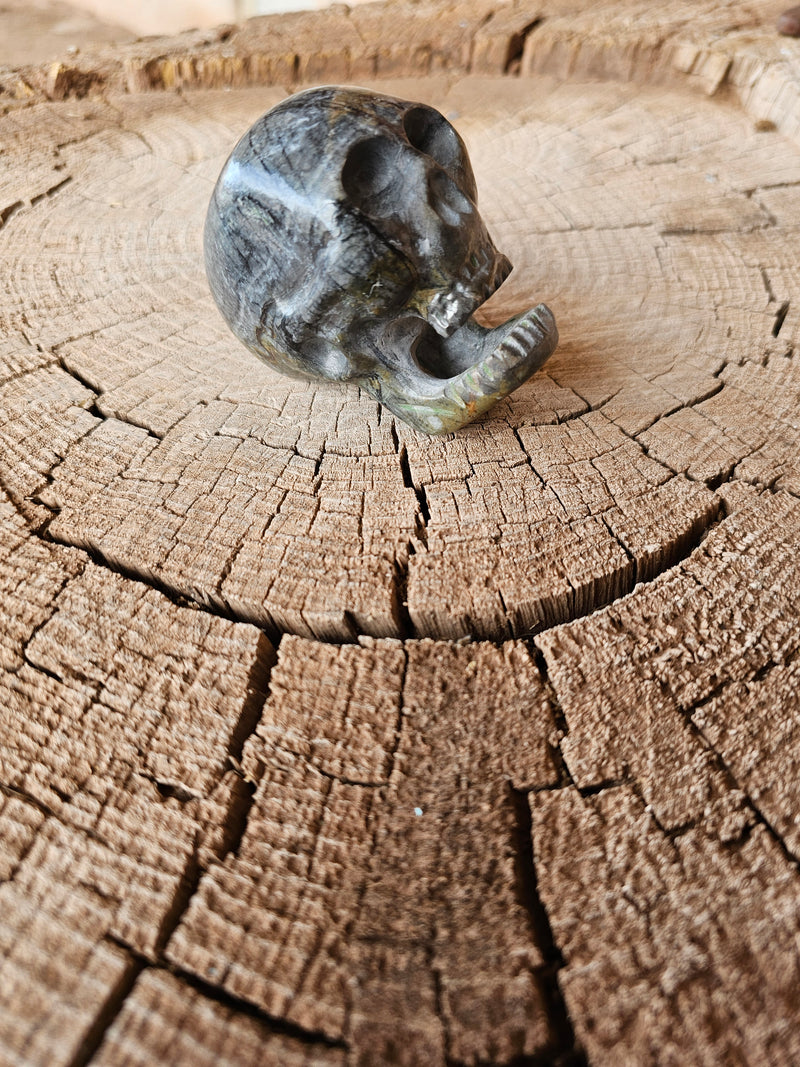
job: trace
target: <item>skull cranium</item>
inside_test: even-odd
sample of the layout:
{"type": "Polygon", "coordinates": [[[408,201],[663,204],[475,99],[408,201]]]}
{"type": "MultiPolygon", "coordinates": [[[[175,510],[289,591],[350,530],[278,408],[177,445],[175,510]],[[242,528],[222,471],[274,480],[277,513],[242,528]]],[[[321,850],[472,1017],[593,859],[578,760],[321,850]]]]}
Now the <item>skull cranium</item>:
{"type": "Polygon", "coordinates": [[[462,139],[446,119],[433,108],[353,88],[326,87],[302,91],[263,115],[240,140],[219,176],[205,224],[205,259],[211,290],[232,331],[257,355],[280,371],[294,376],[355,381],[399,417],[426,433],[449,432],[476,417],[525,381],[557,347],[557,330],[551,313],[543,304],[492,330],[481,327],[471,315],[509,274],[512,265],[495,247],[477,211],[475,181],[462,139]]]}

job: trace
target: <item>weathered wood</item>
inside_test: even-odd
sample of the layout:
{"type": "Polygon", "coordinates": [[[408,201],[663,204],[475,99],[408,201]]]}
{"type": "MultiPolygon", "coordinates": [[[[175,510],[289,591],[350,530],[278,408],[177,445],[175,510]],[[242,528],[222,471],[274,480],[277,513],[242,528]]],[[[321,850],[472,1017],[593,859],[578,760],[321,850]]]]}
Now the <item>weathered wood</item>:
{"type": "Polygon", "coordinates": [[[6,499],[1,501],[0,575],[4,612],[0,685],[0,794],[2,835],[0,901],[1,980],[0,1057],[4,1063],[70,1063],[90,1039],[107,1003],[123,992],[138,967],[134,953],[156,957],[174,926],[181,900],[197,881],[201,864],[230,847],[248,792],[231,766],[260,709],[273,650],[257,629],[173,604],[159,592],[91,563],[83,553],[35,539],[6,499]]]}
{"type": "Polygon", "coordinates": [[[186,981],[158,968],[148,968],[136,981],[91,1063],[111,1065],[124,1063],[132,1067],[150,1067],[154,1064],[190,1064],[194,1067],[216,1067],[221,1064],[235,1064],[244,1067],[263,1067],[266,1063],[286,1067],[344,1067],[346,1057],[343,1049],[277,1032],[262,1020],[245,1014],[241,1009],[212,998],[186,981]]]}
{"type": "Polygon", "coordinates": [[[733,846],[701,822],[673,838],[666,835],[633,786],[613,786],[585,799],[572,787],[532,797],[534,836],[541,892],[552,920],[554,936],[568,962],[561,976],[566,1000],[592,1063],[793,1063],[800,1053],[794,992],[798,984],[797,873],[768,831],[759,824],[733,846]]]}
{"type": "Polygon", "coordinates": [[[285,637],[260,725],[245,749],[243,768],[258,784],[246,831],[236,854],[207,872],[167,950],[169,960],[276,1016],[368,1051],[373,1062],[391,1062],[393,1049],[403,1048],[402,1063],[440,1062],[447,1053],[459,1062],[507,1061],[516,1055],[546,1052],[556,1044],[540,975],[547,962],[524,902],[520,872],[517,791],[556,784],[557,775],[546,744],[554,726],[538,672],[522,647],[463,646],[415,642],[330,646],[285,637]]]}
{"type": "Polygon", "coordinates": [[[799,1059],[798,617],[798,193],[800,182],[799,44],[774,34],[774,4],[539,3],[482,2],[383,4],[271,19],[0,72],[0,593],[0,1061],[16,1064],[156,1063],[504,1064],[530,1057],[563,1064],[786,1063],[799,1059]],[[544,370],[481,422],[437,441],[402,426],[353,388],[297,384],[269,372],[230,337],[205,288],[199,236],[212,183],[238,134],[291,87],[313,81],[359,81],[440,107],[468,141],[488,228],[517,269],[482,313],[490,324],[544,298],[558,317],[563,344],[544,370]]]}
{"type": "Polygon", "coordinates": [[[800,987],[799,914],[797,909],[799,710],[797,675],[798,629],[797,498],[787,493],[759,495],[735,487],[727,502],[733,511],[686,561],[614,606],[538,637],[567,728],[560,747],[575,786],[531,801],[542,897],[565,960],[564,993],[574,1018],[584,1019],[583,1037],[593,1061],[610,1056],[626,1062],[793,1062],[799,1054],[796,1002],[783,993],[800,987]],[[571,848],[579,839],[577,871],[571,848]],[[644,978],[644,966],[658,981],[644,978]]]}

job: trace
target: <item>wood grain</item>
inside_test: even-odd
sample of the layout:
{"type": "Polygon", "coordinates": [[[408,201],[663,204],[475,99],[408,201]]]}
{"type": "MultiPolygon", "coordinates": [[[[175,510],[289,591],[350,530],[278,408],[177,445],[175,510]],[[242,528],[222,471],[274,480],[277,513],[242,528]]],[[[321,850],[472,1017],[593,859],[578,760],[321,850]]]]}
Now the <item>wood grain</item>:
{"type": "Polygon", "coordinates": [[[798,198],[800,187],[800,45],[774,34],[775,5],[522,2],[423,2],[266,19],[0,70],[0,591],[0,1060],[16,1065],[177,1064],[782,1064],[798,1060],[798,662],[798,198]],[[228,334],[205,287],[199,235],[212,184],[235,140],[263,110],[303,83],[353,81],[440,107],[467,140],[488,228],[517,269],[480,315],[491,324],[544,299],[557,315],[563,343],[542,373],[464,432],[434,441],[401,425],[355,389],[290,382],[260,365],[228,334]]]}
{"type": "Polygon", "coordinates": [[[574,1018],[581,1019],[581,1036],[592,1063],[790,1063],[798,1057],[796,1007],[786,991],[797,987],[797,875],[765,828],[759,825],[734,849],[702,824],[673,837],[666,835],[633,786],[617,786],[585,799],[573,788],[533,797],[535,851],[542,895],[567,964],[562,976],[565,999],[574,1018]]]}
{"type": "Polygon", "coordinates": [[[204,978],[223,975],[220,984],[232,994],[330,1039],[348,1038],[377,1062],[392,1058],[392,1049],[403,1047],[402,1062],[483,1061],[546,1052],[554,1042],[539,975],[546,962],[524,900],[514,853],[519,834],[514,791],[553,784],[557,775],[547,747],[553,724],[538,672],[522,647],[454,646],[422,642],[332,646],[285,638],[260,725],[244,750],[244,771],[258,783],[245,834],[235,856],[209,870],[166,951],[170,961],[204,978]],[[243,931],[243,899],[260,913],[258,927],[243,931]]]}
{"type": "Polygon", "coordinates": [[[318,1042],[308,1042],[296,1036],[279,1032],[258,1018],[247,1014],[238,1006],[220,1000],[163,969],[151,967],[139,976],[92,1062],[98,1064],[125,1064],[149,1067],[155,1063],[189,1063],[202,1067],[232,1063],[256,1067],[271,1063],[288,1067],[343,1067],[346,1061],[344,1050],[318,1042]]]}
{"type": "Polygon", "coordinates": [[[0,753],[3,838],[0,891],[1,987],[0,1056],[4,1062],[70,1063],[92,1036],[98,1013],[123,992],[137,968],[137,956],[157,956],[204,864],[229,846],[248,791],[231,766],[260,706],[273,649],[257,629],[173,604],[158,591],[93,564],[83,553],[31,538],[29,529],[5,499],[0,510],[2,557],[0,571],[5,619],[2,638],[0,753]]]}

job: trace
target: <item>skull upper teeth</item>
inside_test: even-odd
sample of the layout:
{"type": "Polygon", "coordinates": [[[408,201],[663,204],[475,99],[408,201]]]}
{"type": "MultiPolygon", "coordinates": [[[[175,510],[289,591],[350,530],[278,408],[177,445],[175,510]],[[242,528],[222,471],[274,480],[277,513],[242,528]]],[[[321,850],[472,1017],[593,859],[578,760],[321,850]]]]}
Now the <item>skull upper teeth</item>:
{"type": "Polygon", "coordinates": [[[510,261],[501,253],[497,253],[491,260],[485,255],[476,275],[468,275],[465,279],[456,281],[450,288],[436,293],[423,314],[429,324],[443,337],[449,337],[469,318],[482,303],[490,297],[508,276],[512,268],[510,261]]]}
{"type": "Polygon", "coordinates": [[[429,307],[427,315],[427,322],[442,336],[449,336],[466,321],[480,302],[480,298],[465,290],[459,283],[453,289],[435,295],[429,307]]]}

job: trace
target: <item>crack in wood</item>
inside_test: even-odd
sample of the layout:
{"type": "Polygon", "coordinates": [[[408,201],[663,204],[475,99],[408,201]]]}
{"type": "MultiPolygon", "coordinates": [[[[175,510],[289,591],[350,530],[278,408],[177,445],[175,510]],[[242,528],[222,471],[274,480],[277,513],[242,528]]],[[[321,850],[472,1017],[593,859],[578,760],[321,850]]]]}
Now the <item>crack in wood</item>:
{"type": "MultiPolygon", "coordinates": [[[[53,820],[58,823],[60,817],[59,812],[44,801],[28,792],[23,788],[0,781],[0,795],[19,801],[33,809],[46,820],[53,820]]],[[[38,835],[33,834],[28,843],[17,856],[15,862],[0,881],[0,883],[12,883],[17,874],[36,845],[38,835]]],[[[86,837],[91,840],[103,843],[103,838],[91,827],[87,827],[84,832],[86,837]]],[[[71,803],[71,797],[62,794],[56,788],[51,790],[66,804],[71,803]]]]}
{"type": "Polygon", "coordinates": [[[128,962],[126,968],[101,1005],[93,1023],[86,1034],[75,1054],[69,1062],[68,1067],[86,1067],[92,1060],[102,1044],[108,1030],[119,1014],[137,979],[144,969],[144,963],[127,950],[128,962]]]}
{"type": "Polygon", "coordinates": [[[572,1022],[558,982],[558,972],[566,965],[563,956],[555,941],[546,909],[539,894],[533,844],[533,833],[531,813],[527,792],[514,788],[509,782],[508,797],[513,813],[515,826],[513,848],[516,881],[515,892],[518,900],[528,917],[532,938],[542,953],[546,965],[532,971],[532,977],[539,985],[553,1032],[554,1045],[538,1056],[525,1061],[532,1063],[538,1062],[559,1063],[566,1067],[589,1067],[585,1054],[578,1044],[572,1022]]]}
{"type": "Polygon", "coordinates": [[[433,1011],[441,1026],[444,1057],[446,1067],[455,1066],[459,1063],[452,1057],[452,1040],[449,1021],[445,1007],[445,999],[441,969],[436,963],[436,942],[439,936],[435,920],[426,949],[426,961],[431,978],[433,993],[433,1011]]]}
{"type": "Polygon", "coordinates": [[[406,446],[401,446],[398,450],[398,457],[404,486],[413,490],[417,499],[419,510],[419,520],[416,531],[422,543],[426,548],[428,543],[427,534],[427,528],[430,521],[430,512],[424,486],[417,486],[412,477],[406,446]]]}
{"type": "Polygon", "coordinates": [[[538,16],[518,30],[509,35],[503,67],[503,75],[519,75],[523,54],[528,40],[536,29],[542,25],[545,20],[545,16],[538,16]]]}
{"type": "MultiPolygon", "coordinates": [[[[59,598],[69,584],[83,573],[88,562],[88,559],[76,572],[66,571],[58,586],[53,592],[50,604],[51,611],[43,617],[38,622],[31,630],[27,638],[21,647],[20,652],[22,660],[35,670],[48,676],[59,682],[63,682],[63,678],[45,666],[32,661],[29,656],[29,647],[39,633],[53,618],[60,610],[59,598]]],[[[96,696],[97,686],[93,686],[96,696]]]]}
{"type": "MultiPolygon", "coordinates": [[[[140,953],[123,939],[109,932],[104,939],[124,949],[131,959],[131,963],[104,1003],[69,1067],[86,1067],[100,1047],[107,1032],[119,1014],[139,975],[148,967],[162,964],[168,942],[185,914],[206,868],[195,845],[188,858],[171,905],[162,917],[151,954],[140,953]]],[[[240,758],[245,742],[256,731],[268,693],[270,673],[277,658],[272,647],[263,636],[259,640],[247,684],[247,697],[230,739],[227,756],[235,766],[240,758]]],[[[274,1020],[246,1001],[241,1001],[213,985],[170,966],[169,970],[213,1000],[266,1023],[273,1030],[309,1041],[342,1047],[324,1036],[311,1034],[280,1020],[274,1020]]],[[[255,791],[254,784],[242,780],[241,788],[232,790],[227,810],[219,823],[225,830],[215,851],[219,860],[229,853],[235,853],[244,834],[255,791]]],[[[196,798],[195,793],[183,798],[172,784],[159,782],[154,776],[149,776],[162,795],[185,801],[196,798]]],[[[46,806],[30,797],[31,803],[50,817],[57,817],[46,806]]],[[[0,786],[1,791],[28,799],[21,791],[0,786]]]]}
{"type": "Polygon", "coordinates": [[[12,218],[27,207],[31,208],[35,207],[44,200],[50,199],[67,186],[72,183],[73,179],[71,175],[67,175],[50,187],[26,201],[20,200],[15,201],[0,210],[0,229],[6,227],[12,218]]]}
{"type": "Polygon", "coordinates": [[[103,410],[102,401],[104,390],[99,385],[84,375],[62,355],[57,354],[57,347],[53,351],[60,368],[67,374],[89,391],[95,394],[95,399],[86,409],[100,420],[112,419],[145,430],[148,435],[157,440],[163,440],[163,434],[158,433],[146,424],[138,421],[127,415],[121,415],[118,410],[109,411],[103,410]]]}
{"type": "Polygon", "coordinates": [[[790,308],[790,301],[788,300],[783,301],[775,313],[775,321],[772,330],[773,337],[778,337],[790,308]]]}
{"type": "Polygon", "coordinates": [[[254,1021],[264,1027],[267,1032],[292,1038],[305,1045],[316,1045],[331,1049],[341,1049],[347,1051],[349,1047],[346,1041],[333,1038],[320,1031],[309,1030],[280,1017],[271,1015],[245,998],[240,997],[188,970],[160,956],[154,960],[133,949],[113,933],[109,933],[103,940],[124,950],[139,964],[139,975],[148,972],[165,972],[213,1003],[254,1021]]]}
{"type": "Polygon", "coordinates": [[[776,298],[769,275],[764,267],[760,267],[760,274],[765,290],[767,294],[769,303],[776,303],[776,298]]]}
{"type": "MultiPolygon", "coordinates": [[[[58,512],[52,511],[51,519],[36,528],[32,526],[28,517],[21,513],[33,535],[48,543],[57,544],[85,552],[95,564],[109,569],[118,574],[156,589],[178,606],[189,606],[233,621],[257,626],[275,645],[283,634],[291,632],[233,610],[224,596],[209,594],[202,600],[188,590],[165,580],[149,570],[139,569],[105,554],[100,545],[84,540],[70,540],[62,536],[55,536],[48,527],[58,512]]],[[[709,513],[706,519],[697,521],[676,543],[672,551],[664,552],[664,566],[642,580],[636,574],[621,593],[608,600],[596,599],[582,611],[575,611],[567,618],[552,625],[560,625],[564,622],[576,620],[627,595],[639,581],[651,581],[679,564],[698,546],[711,528],[725,515],[720,501],[716,510],[709,513]]],[[[395,592],[400,618],[405,620],[402,639],[412,639],[418,637],[409,618],[406,596],[408,564],[395,560],[395,592]]],[[[504,633],[487,639],[496,643],[508,639],[509,633],[504,633]]],[[[354,641],[365,635],[359,634],[351,618],[354,641]]],[[[614,531],[609,531],[630,557],[630,552],[619,540],[614,531]]],[[[13,501],[12,495],[0,480],[0,486],[13,501]]],[[[551,627],[545,626],[535,632],[539,635],[551,627]]],[[[529,633],[516,637],[534,636],[529,633]]]]}
{"type": "Polygon", "coordinates": [[[20,210],[24,207],[24,202],[20,200],[17,200],[8,205],[4,208],[0,209],[0,228],[5,227],[12,217],[20,210]]]}
{"type": "Polygon", "coordinates": [[[50,198],[72,183],[73,179],[72,175],[67,175],[52,186],[47,189],[42,193],[31,198],[30,203],[31,207],[35,206],[43,200],[50,198]]]}
{"type": "MultiPolygon", "coordinates": [[[[40,537],[45,542],[79,550],[85,553],[95,564],[136,582],[144,584],[158,591],[178,607],[189,607],[236,622],[255,625],[250,619],[237,614],[223,601],[219,602],[210,598],[206,601],[196,599],[179,587],[164,581],[148,570],[125,564],[103,554],[102,550],[93,544],[79,540],[73,541],[53,535],[49,530],[41,531],[32,530],[33,535],[40,537]]],[[[260,626],[264,633],[270,637],[266,627],[260,626]]]]}
{"type": "MultiPolygon", "coordinates": [[[[753,814],[755,822],[763,826],[791,866],[800,871],[800,855],[796,855],[790,848],[783,837],[748,791],[742,788],[719,748],[713,744],[706,732],[696,720],[697,714],[720,697],[730,685],[729,679],[725,679],[700,701],[690,707],[682,708],[688,724],[700,741],[713,755],[720,769],[728,781],[732,789],[740,793],[753,814]]],[[[800,645],[785,659],[779,663],[773,662],[766,664],[752,675],[748,681],[750,685],[759,685],[776,669],[784,667],[800,658],[800,645]]]]}

